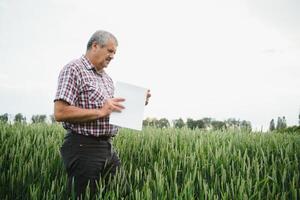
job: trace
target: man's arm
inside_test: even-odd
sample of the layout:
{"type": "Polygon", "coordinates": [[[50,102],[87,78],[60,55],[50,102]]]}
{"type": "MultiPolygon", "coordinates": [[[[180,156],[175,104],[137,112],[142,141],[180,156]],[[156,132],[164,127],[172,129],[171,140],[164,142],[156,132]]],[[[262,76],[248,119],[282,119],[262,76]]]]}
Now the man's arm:
{"type": "Polygon", "coordinates": [[[66,102],[62,100],[59,100],[55,101],[54,106],[54,116],[56,121],[61,122],[82,122],[93,121],[106,116],[110,115],[110,113],[114,111],[121,112],[121,110],[125,108],[119,103],[125,101],[125,99],[121,98],[111,98],[113,99],[108,99],[104,104],[102,108],[98,109],[85,109],[79,108],[75,106],[70,105],[66,102]]]}

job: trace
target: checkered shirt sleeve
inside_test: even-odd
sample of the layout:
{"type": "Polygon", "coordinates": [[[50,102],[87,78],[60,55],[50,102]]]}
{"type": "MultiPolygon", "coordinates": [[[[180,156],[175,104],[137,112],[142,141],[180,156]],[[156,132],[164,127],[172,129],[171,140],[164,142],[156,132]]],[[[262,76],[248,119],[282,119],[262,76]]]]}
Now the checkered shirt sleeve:
{"type": "Polygon", "coordinates": [[[57,100],[63,100],[70,104],[71,105],[75,105],[75,103],[77,99],[79,90],[78,87],[78,74],[76,70],[71,66],[73,65],[66,65],[61,71],[59,75],[58,82],[58,86],[55,98],[55,102],[57,100]]]}

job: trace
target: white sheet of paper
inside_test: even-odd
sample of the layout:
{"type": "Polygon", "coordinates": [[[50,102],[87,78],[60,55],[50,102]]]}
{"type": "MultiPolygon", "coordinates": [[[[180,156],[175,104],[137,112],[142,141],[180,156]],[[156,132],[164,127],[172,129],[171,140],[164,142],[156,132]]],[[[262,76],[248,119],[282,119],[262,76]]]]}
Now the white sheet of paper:
{"type": "Polygon", "coordinates": [[[146,97],[147,93],[147,89],[133,85],[122,82],[116,82],[115,86],[115,90],[114,97],[118,97],[125,98],[125,101],[121,103],[123,104],[125,108],[120,112],[112,112],[110,116],[110,124],[116,125],[122,127],[138,130],[142,130],[142,125],[144,114],[144,110],[146,97]]]}

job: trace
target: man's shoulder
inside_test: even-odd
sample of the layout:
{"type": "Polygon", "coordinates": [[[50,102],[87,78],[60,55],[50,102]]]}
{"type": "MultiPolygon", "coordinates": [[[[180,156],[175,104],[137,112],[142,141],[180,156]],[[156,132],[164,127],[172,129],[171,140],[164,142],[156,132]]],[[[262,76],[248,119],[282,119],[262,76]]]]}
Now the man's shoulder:
{"type": "Polygon", "coordinates": [[[82,63],[80,58],[76,59],[71,60],[69,63],[67,63],[62,69],[62,71],[69,70],[73,71],[78,73],[79,72],[82,70],[83,70],[83,63],[82,63]]]}

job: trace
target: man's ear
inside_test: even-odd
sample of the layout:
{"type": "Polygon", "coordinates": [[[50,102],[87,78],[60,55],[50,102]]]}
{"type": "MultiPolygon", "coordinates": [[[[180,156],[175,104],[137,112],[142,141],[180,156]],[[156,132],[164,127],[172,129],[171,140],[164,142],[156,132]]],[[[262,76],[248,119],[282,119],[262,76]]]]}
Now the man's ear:
{"type": "Polygon", "coordinates": [[[92,48],[95,49],[99,48],[98,47],[98,46],[97,42],[93,42],[92,44],[92,48]]]}

